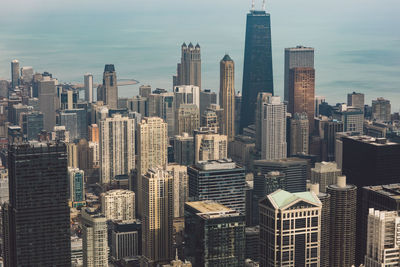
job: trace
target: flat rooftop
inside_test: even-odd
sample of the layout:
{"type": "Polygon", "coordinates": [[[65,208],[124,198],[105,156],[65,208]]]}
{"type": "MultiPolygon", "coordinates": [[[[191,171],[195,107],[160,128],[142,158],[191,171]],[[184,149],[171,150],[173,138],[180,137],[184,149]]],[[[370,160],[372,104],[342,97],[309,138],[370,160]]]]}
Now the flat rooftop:
{"type": "Polygon", "coordinates": [[[360,135],[356,136],[344,136],[343,138],[351,139],[357,141],[372,145],[379,146],[398,146],[400,145],[399,143],[391,142],[388,139],[384,138],[377,138],[369,136],[363,135],[360,135]]]}
{"type": "Polygon", "coordinates": [[[400,183],[395,183],[397,184],[380,185],[374,186],[366,186],[362,188],[365,189],[376,192],[376,193],[387,196],[393,199],[400,200],[400,183]]]}
{"type": "Polygon", "coordinates": [[[202,201],[188,202],[185,204],[196,210],[198,216],[199,216],[206,219],[210,219],[227,217],[238,216],[240,215],[240,213],[217,202],[208,200],[209,201],[202,201]]]}
{"type": "Polygon", "coordinates": [[[198,169],[203,170],[212,170],[231,169],[235,169],[237,165],[236,164],[232,159],[219,159],[221,160],[216,160],[200,161],[195,165],[198,169]]]}

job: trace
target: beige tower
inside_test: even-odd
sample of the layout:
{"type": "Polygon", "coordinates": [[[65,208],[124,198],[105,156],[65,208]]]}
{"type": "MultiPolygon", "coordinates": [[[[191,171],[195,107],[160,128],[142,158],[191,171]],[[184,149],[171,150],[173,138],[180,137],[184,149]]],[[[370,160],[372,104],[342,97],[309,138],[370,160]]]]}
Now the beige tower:
{"type": "Polygon", "coordinates": [[[309,121],[306,113],[295,113],[293,117],[291,118],[290,123],[290,155],[295,155],[298,153],[302,153],[309,154],[309,121]]]}
{"type": "Polygon", "coordinates": [[[173,216],[173,178],[168,172],[160,168],[150,168],[147,173],[142,176],[143,213],[142,220],[143,225],[142,248],[144,259],[145,257],[146,266],[157,266],[157,264],[169,263],[169,262],[173,257],[172,234],[173,216]]]}
{"type": "Polygon", "coordinates": [[[235,118],[235,98],[234,75],[234,71],[235,69],[234,62],[229,55],[225,55],[220,64],[220,95],[219,99],[221,108],[223,108],[223,116],[221,128],[223,134],[228,136],[228,141],[233,141],[235,134],[235,124],[234,126],[235,118]]]}
{"type": "Polygon", "coordinates": [[[123,117],[119,114],[114,114],[112,118],[107,118],[104,120],[100,121],[100,154],[101,176],[101,183],[108,183],[117,175],[125,175],[129,174],[130,170],[135,168],[135,120],[127,117],[123,117]]]}
{"type": "Polygon", "coordinates": [[[126,221],[135,219],[135,195],[133,191],[118,189],[114,189],[116,190],[111,190],[101,194],[101,206],[102,214],[108,219],[106,220],[111,220],[126,221]]]}
{"type": "Polygon", "coordinates": [[[145,117],[138,125],[138,129],[137,136],[138,140],[137,145],[138,145],[137,166],[137,187],[136,187],[138,207],[137,208],[138,215],[141,216],[142,212],[142,181],[141,183],[142,177],[151,167],[165,167],[167,164],[168,131],[167,124],[160,117],[145,117]]]}
{"type": "Polygon", "coordinates": [[[191,42],[188,46],[184,43],[181,47],[181,62],[177,66],[177,76],[175,76],[173,84],[174,86],[179,85],[193,85],[201,87],[201,55],[200,46],[198,43],[195,47],[191,42]]]}
{"type": "Polygon", "coordinates": [[[184,205],[188,200],[188,193],[189,191],[188,186],[188,182],[187,167],[182,165],[174,164],[169,164],[166,169],[173,178],[173,192],[174,214],[174,218],[179,218],[184,217],[184,205]]]}
{"type": "Polygon", "coordinates": [[[199,111],[198,107],[194,104],[181,104],[178,109],[176,113],[176,121],[175,123],[176,135],[181,135],[185,132],[189,134],[189,135],[193,135],[193,131],[200,127],[200,120],[199,111]]]}

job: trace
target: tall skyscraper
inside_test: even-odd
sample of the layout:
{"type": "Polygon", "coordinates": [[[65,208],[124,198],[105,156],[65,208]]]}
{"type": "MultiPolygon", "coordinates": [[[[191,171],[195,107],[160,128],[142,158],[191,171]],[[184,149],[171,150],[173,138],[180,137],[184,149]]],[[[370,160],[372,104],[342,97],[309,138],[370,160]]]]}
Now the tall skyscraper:
{"type": "Polygon", "coordinates": [[[290,155],[294,156],[299,153],[309,154],[309,121],[306,113],[295,113],[293,117],[291,118],[290,123],[290,155]]]}
{"type": "Polygon", "coordinates": [[[245,216],[237,211],[219,203],[212,201],[198,201],[196,202],[187,202],[185,205],[185,257],[191,262],[193,267],[214,266],[225,266],[240,267],[244,265],[245,239],[245,216]]]}
{"type": "Polygon", "coordinates": [[[81,170],[77,168],[74,168],[68,167],[68,172],[69,192],[69,196],[70,206],[73,207],[80,207],[85,205],[86,204],[85,199],[85,187],[84,182],[85,180],[84,171],[81,170]]]}
{"type": "Polygon", "coordinates": [[[201,60],[200,45],[198,44],[195,46],[191,43],[187,46],[184,42],[181,47],[181,62],[177,66],[177,76],[175,76],[173,84],[174,86],[181,85],[193,85],[197,86],[201,88],[201,60]]]}
{"type": "Polygon", "coordinates": [[[142,220],[143,226],[143,234],[142,243],[143,255],[148,266],[154,267],[158,264],[167,263],[173,258],[172,235],[173,215],[173,178],[168,172],[160,168],[150,168],[145,175],[144,173],[142,180],[143,210],[142,220]]]}
{"type": "Polygon", "coordinates": [[[104,215],[94,212],[93,212],[87,208],[82,210],[82,214],[81,218],[82,222],[82,232],[83,240],[82,244],[83,258],[83,266],[94,267],[102,266],[107,267],[108,265],[108,256],[107,233],[107,220],[104,215]]]}
{"type": "Polygon", "coordinates": [[[300,113],[306,113],[308,118],[309,122],[310,133],[313,133],[314,126],[315,108],[314,106],[315,102],[315,69],[311,67],[296,67],[289,70],[288,103],[288,110],[291,114],[300,113]]]}
{"type": "Polygon", "coordinates": [[[137,139],[138,137],[137,147],[138,145],[137,154],[137,166],[136,164],[137,173],[135,191],[137,198],[137,211],[140,217],[141,216],[142,208],[142,176],[152,167],[166,167],[167,163],[168,132],[166,123],[161,118],[155,117],[146,117],[138,124],[137,139]]]}
{"type": "Polygon", "coordinates": [[[33,68],[30,66],[26,66],[21,68],[21,81],[24,83],[28,83],[28,84],[32,82],[33,78],[34,72],[33,68]]]}
{"type": "Polygon", "coordinates": [[[221,135],[216,133],[214,129],[205,128],[201,128],[195,132],[194,137],[194,159],[195,163],[199,161],[216,160],[227,158],[228,141],[226,135],[221,135]]]}
{"type": "Polygon", "coordinates": [[[23,114],[22,115],[22,127],[24,136],[29,140],[33,140],[37,138],[39,134],[43,129],[43,113],[37,111],[33,111],[23,114]]]}
{"type": "Polygon", "coordinates": [[[391,106],[390,101],[381,97],[374,100],[372,100],[372,119],[379,121],[388,122],[392,121],[391,120],[391,106]]]}
{"type": "Polygon", "coordinates": [[[67,113],[61,112],[60,115],[60,125],[65,126],[65,128],[69,133],[69,137],[71,141],[74,141],[80,138],[78,138],[77,114],[75,113],[67,113]]]}
{"type": "Polygon", "coordinates": [[[263,10],[258,11],[253,9],[247,14],[246,31],[245,44],[244,61],[243,80],[242,93],[243,97],[241,107],[241,113],[240,130],[254,123],[254,119],[257,96],[259,92],[269,92],[273,94],[274,90],[273,85],[272,49],[271,42],[271,31],[270,14],[263,10]]]}
{"type": "Polygon", "coordinates": [[[220,106],[224,109],[222,123],[221,128],[223,134],[228,136],[228,141],[233,141],[235,134],[235,88],[234,84],[235,72],[235,65],[233,61],[227,53],[220,63],[220,87],[219,98],[220,106]]]}
{"type": "Polygon", "coordinates": [[[66,148],[64,144],[31,142],[19,144],[10,145],[8,151],[9,183],[10,200],[8,206],[5,224],[6,234],[5,238],[6,242],[5,246],[9,249],[5,253],[5,266],[71,266],[70,216],[68,202],[67,161],[66,148]]]}
{"type": "Polygon", "coordinates": [[[56,125],[56,111],[58,107],[57,99],[56,86],[59,82],[55,79],[51,78],[48,76],[44,76],[38,83],[39,107],[41,112],[43,113],[44,121],[44,130],[48,131],[52,131],[54,126],[56,125]]]}
{"type": "Polygon", "coordinates": [[[194,104],[181,104],[177,110],[176,112],[175,133],[176,135],[180,135],[184,133],[184,132],[190,134],[188,135],[193,135],[194,131],[200,127],[200,116],[198,107],[194,104]]]}
{"type": "Polygon", "coordinates": [[[347,96],[347,105],[353,107],[358,108],[362,110],[364,110],[365,100],[364,101],[365,97],[364,94],[360,93],[352,92],[354,93],[349,93],[347,96]]]}
{"type": "Polygon", "coordinates": [[[188,167],[176,164],[169,164],[166,169],[173,178],[173,192],[174,218],[184,218],[184,204],[188,201],[189,197],[188,181],[187,168],[188,167]]]}
{"type": "Polygon", "coordinates": [[[115,68],[113,64],[106,64],[105,67],[103,75],[103,83],[98,89],[97,96],[97,100],[99,101],[103,101],[105,105],[106,105],[111,109],[117,109],[118,107],[118,95],[117,78],[115,68]]]}
{"type": "Polygon", "coordinates": [[[19,86],[19,72],[20,70],[19,65],[19,61],[15,59],[11,63],[11,83],[12,89],[19,86]]]}
{"type": "Polygon", "coordinates": [[[100,154],[101,176],[101,181],[103,184],[108,183],[117,175],[128,175],[131,169],[135,168],[135,120],[127,117],[123,117],[119,114],[114,114],[112,118],[107,118],[104,120],[100,121],[100,154]]]}
{"type": "Polygon", "coordinates": [[[274,96],[270,96],[267,98],[267,102],[264,102],[261,107],[262,108],[261,129],[261,159],[272,160],[277,159],[286,158],[287,154],[286,131],[286,105],[280,101],[280,97],[274,96]]]}
{"type": "Polygon", "coordinates": [[[337,184],[337,177],[341,175],[341,170],[336,166],[338,165],[334,162],[320,162],[315,164],[315,168],[311,168],[311,182],[319,184],[319,191],[325,193],[328,186],[333,184],[337,184]]]}
{"type": "Polygon", "coordinates": [[[365,267],[386,266],[396,266],[400,265],[400,261],[399,244],[400,234],[399,230],[400,226],[400,218],[396,211],[381,211],[372,209],[369,209],[368,222],[367,242],[366,246],[367,248],[365,258],[365,267]]]}
{"type": "Polygon", "coordinates": [[[189,85],[183,85],[179,86],[175,86],[173,90],[175,95],[175,104],[177,110],[179,108],[181,104],[195,104],[200,110],[200,88],[199,86],[189,85]]]}
{"type": "Polygon", "coordinates": [[[93,75],[89,73],[84,75],[84,81],[85,97],[85,101],[89,102],[87,103],[92,103],[94,99],[93,98],[93,75]]]}
{"type": "Polygon", "coordinates": [[[327,188],[327,192],[331,197],[330,208],[331,219],[330,224],[331,229],[330,250],[330,266],[335,267],[351,267],[355,262],[356,238],[356,220],[357,198],[357,186],[346,184],[346,176],[339,176],[337,179],[337,184],[329,185],[327,188]]]}
{"type": "Polygon", "coordinates": [[[268,98],[272,96],[272,94],[270,93],[260,92],[257,96],[256,108],[255,121],[255,136],[256,134],[255,141],[255,146],[258,151],[261,152],[262,129],[263,111],[263,105],[268,102],[268,98]]]}
{"type": "Polygon", "coordinates": [[[366,186],[362,188],[360,192],[361,204],[357,207],[359,216],[357,224],[356,258],[356,264],[363,263],[364,261],[364,257],[367,253],[368,220],[369,214],[369,210],[372,208],[376,210],[385,211],[395,211],[397,215],[400,210],[400,184],[394,184],[371,186],[366,186]]]}
{"type": "Polygon", "coordinates": [[[290,93],[289,92],[290,82],[289,73],[290,69],[295,68],[314,68],[314,48],[301,46],[299,46],[292,48],[285,48],[285,55],[284,78],[284,100],[289,102],[289,97],[290,93]]]}
{"type": "Polygon", "coordinates": [[[188,167],[189,185],[189,196],[196,200],[214,200],[228,207],[236,210],[245,215],[245,169],[229,159],[220,160],[216,161],[207,161],[199,162],[192,166],[188,167]]]}
{"type": "Polygon", "coordinates": [[[320,244],[321,212],[322,204],[316,195],[311,192],[292,193],[282,190],[277,190],[260,201],[260,266],[266,267],[285,266],[320,266],[320,244]]]}
{"type": "Polygon", "coordinates": [[[108,220],[123,221],[135,220],[135,196],[134,192],[128,190],[118,189],[114,189],[116,190],[111,190],[101,194],[101,205],[102,213],[108,220]]]}

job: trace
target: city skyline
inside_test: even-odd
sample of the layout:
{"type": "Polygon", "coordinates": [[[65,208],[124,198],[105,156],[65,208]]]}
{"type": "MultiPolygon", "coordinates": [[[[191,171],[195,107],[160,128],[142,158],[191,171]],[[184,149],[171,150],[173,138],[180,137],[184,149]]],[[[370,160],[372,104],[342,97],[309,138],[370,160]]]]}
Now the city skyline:
{"type": "MultiPolygon", "coordinates": [[[[180,19],[185,18],[188,7],[179,6],[180,0],[176,0],[169,7],[162,3],[149,3],[118,1],[106,12],[100,3],[93,6],[90,1],[77,8],[72,4],[59,3],[65,14],[59,12],[55,17],[55,5],[46,0],[34,1],[36,5],[44,5],[39,9],[18,8],[18,12],[25,15],[11,25],[9,18],[17,11],[10,0],[5,0],[3,4],[10,12],[0,19],[2,42],[0,48],[3,52],[0,56],[0,77],[5,80],[10,78],[9,62],[15,58],[20,61],[20,66],[33,66],[36,71],[49,71],[64,82],[83,82],[83,75],[87,72],[93,73],[95,83],[100,81],[104,64],[111,63],[115,64],[121,78],[135,78],[143,84],[150,84],[154,87],[171,88],[171,77],[176,71],[175,61],[179,56],[179,46],[185,39],[202,45],[202,58],[203,88],[210,88],[217,93],[219,80],[218,63],[220,58],[227,51],[236,61],[236,91],[241,90],[244,50],[245,15],[251,7],[250,1],[229,1],[223,0],[213,3],[207,0],[197,5],[193,19],[180,26],[175,15],[180,14],[180,19]],[[217,30],[211,26],[218,20],[222,7],[229,16],[224,16],[224,23],[219,23],[217,30]],[[94,17],[85,15],[92,11],[99,15],[108,14],[107,24],[94,17]],[[209,19],[207,23],[197,23],[205,11],[209,19]],[[151,20],[141,21],[142,16],[150,16],[151,20]],[[157,64],[148,59],[157,58],[157,64]],[[215,7],[208,12],[209,5],[215,7]],[[74,22],[70,16],[80,22],[74,22]],[[25,46],[28,41],[31,47],[25,46]],[[110,37],[104,39],[104,34],[110,37]]],[[[315,67],[317,71],[316,94],[325,96],[330,104],[345,102],[345,97],[335,92],[347,93],[355,90],[366,94],[366,103],[379,96],[392,99],[394,112],[400,108],[400,99],[396,94],[399,72],[398,34],[392,26],[400,22],[392,13],[396,8],[388,10],[387,5],[400,6],[396,1],[391,0],[384,6],[368,0],[369,7],[357,5],[356,1],[346,2],[346,10],[340,1],[329,4],[329,9],[325,4],[312,0],[297,8],[290,8],[292,0],[284,2],[273,1],[267,2],[267,12],[271,13],[274,79],[276,95],[283,96],[283,82],[284,48],[298,45],[313,46],[316,50],[315,67]],[[342,13],[341,20],[334,21],[336,12],[342,13]],[[385,49],[380,44],[385,42],[385,49]]],[[[134,96],[138,86],[120,87],[121,96],[134,96]]],[[[260,8],[261,4],[258,0],[255,8],[260,8]]]]}

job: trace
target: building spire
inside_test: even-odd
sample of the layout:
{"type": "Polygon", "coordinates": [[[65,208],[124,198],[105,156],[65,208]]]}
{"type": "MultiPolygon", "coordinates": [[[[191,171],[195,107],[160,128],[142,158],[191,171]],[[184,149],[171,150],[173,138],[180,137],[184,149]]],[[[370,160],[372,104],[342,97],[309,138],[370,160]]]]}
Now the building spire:
{"type": "Polygon", "coordinates": [[[178,261],[179,259],[178,254],[178,250],[176,247],[176,253],[175,260],[178,261]]]}
{"type": "Polygon", "coordinates": [[[254,11],[255,9],[255,0],[252,0],[252,5],[251,10],[254,11]]]}
{"type": "Polygon", "coordinates": [[[263,0],[262,9],[263,10],[265,11],[266,9],[266,0],[263,0]]]}

